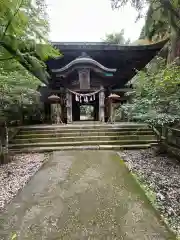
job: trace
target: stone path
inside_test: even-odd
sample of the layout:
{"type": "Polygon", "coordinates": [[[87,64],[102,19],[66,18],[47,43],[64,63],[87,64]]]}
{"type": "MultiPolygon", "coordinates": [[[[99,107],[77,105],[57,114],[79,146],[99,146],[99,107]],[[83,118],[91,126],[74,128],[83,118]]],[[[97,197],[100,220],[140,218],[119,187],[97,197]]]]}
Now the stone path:
{"type": "Polygon", "coordinates": [[[117,239],[132,240],[153,240],[176,239],[160,220],[158,215],[147,200],[144,194],[132,177],[128,170],[115,152],[105,151],[78,151],[74,152],[54,152],[50,159],[38,173],[33,178],[24,189],[7,208],[7,210],[0,217],[0,239],[6,240],[10,240],[13,233],[18,233],[18,240],[45,240],[79,240],[84,239],[91,240],[113,240],[117,239]]]}

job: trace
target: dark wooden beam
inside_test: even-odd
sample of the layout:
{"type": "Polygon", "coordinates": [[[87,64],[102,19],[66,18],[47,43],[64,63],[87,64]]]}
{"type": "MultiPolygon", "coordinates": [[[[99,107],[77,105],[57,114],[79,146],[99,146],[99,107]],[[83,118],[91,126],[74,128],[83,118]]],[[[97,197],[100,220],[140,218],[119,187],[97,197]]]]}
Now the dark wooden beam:
{"type": "Polygon", "coordinates": [[[122,93],[128,92],[133,90],[132,89],[132,88],[122,88],[118,89],[112,89],[112,93],[119,93],[117,92],[122,93]]]}

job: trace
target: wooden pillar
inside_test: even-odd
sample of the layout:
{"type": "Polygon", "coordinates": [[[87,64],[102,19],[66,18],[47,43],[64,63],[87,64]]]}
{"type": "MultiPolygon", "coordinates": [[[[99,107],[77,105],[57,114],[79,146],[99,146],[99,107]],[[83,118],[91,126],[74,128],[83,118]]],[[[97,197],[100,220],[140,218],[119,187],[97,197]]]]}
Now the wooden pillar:
{"type": "Polygon", "coordinates": [[[71,123],[72,121],[72,93],[70,93],[69,90],[66,94],[66,100],[67,114],[67,123],[71,123]]]}
{"type": "Polygon", "coordinates": [[[51,108],[49,103],[44,103],[44,108],[45,120],[44,118],[45,123],[51,123],[51,108]]]}
{"type": "Polygon", "coordinates": [[[101,86],[99,94],[99,120],[100,122],[104,122],[105,120],[105,104],[104,103],[105,99],[104,88],[105,87],[101,86]]]}
{"type": "Polygon", "coordinates": [[[109,118],[111,124],[113,121],[113,103],[111,98],[109,101],[109,109],[110,117],[109,118]]]}
{"type": "Polygon", "coordinates": [[[80,102],[79,104],[76,100],[75,102],[73,98],[72,105],[72,121],[80,121],[80,102]]]}

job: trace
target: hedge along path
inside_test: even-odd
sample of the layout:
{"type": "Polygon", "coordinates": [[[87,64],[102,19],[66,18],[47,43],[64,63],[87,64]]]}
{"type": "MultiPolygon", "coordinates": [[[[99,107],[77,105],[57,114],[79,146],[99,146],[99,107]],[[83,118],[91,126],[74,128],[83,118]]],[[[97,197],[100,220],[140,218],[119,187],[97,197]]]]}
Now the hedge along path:
{"type": "Polygon", "coordinates": [[[123,162],[115,152],[109,151],[89,151],[53,152],[49,160],[33,178],[1,215],[0,233],[1,239],[9,239],[15,232],[18,236],[18,240],[46,239],[50,240],[61,239],[73,239],[77,240],[82,239],[115,239],[136,240],[155,239],[161,240],[170,239],[175,239],[175,236],[171,233],[160,219],[158,214],[150,204],[142,190],[131,175],[123,162]]]}

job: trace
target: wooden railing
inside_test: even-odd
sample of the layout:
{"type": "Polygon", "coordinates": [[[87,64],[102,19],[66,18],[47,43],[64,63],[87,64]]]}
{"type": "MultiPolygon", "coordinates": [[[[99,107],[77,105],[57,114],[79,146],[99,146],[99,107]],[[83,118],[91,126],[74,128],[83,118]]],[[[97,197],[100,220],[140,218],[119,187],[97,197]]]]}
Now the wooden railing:
{"type": "Polygon", "coordinates": [[[169,127],[165,127],[163,128],[153,128],[154,133],[156,134],[159,140],[159,145],[161,150],[161,146],[164,153],[164,151],[166,152],[180,160],[180,129],[178,128],[169,127]]]}
{"type": "Polygon", "coordinates": [[[156,135],[158,135],[160,139],[161,140],[170,145],[172,145],[176,147],[180,148],[180,129],[171,127],[155,128],[154,126],[153,129],[156,135]]]}
{"type": "Polygon", "coordinates": [[[178,148],[180,148],[180,129],[176,128],[167,128],[166,132],[166,136],[165,136],[167,144],[173,145],[174,146],[178,148]]]}

